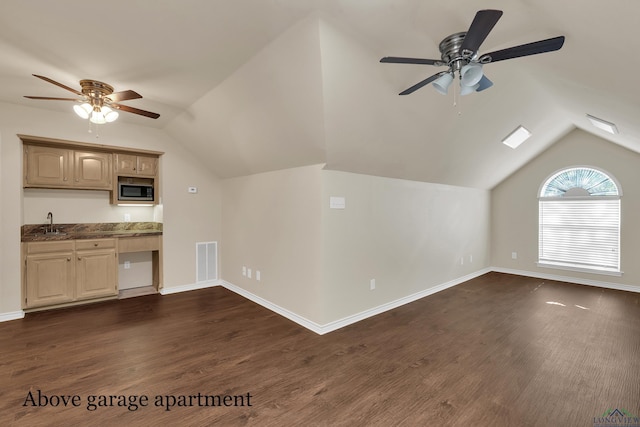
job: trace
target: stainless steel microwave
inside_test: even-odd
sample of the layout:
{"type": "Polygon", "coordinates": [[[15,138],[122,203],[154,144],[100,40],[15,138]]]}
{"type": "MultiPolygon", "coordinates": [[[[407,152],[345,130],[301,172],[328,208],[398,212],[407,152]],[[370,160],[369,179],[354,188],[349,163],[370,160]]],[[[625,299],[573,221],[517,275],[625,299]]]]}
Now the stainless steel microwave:
{"type": "Polygon", "coordinates": [[[118,185],[118,200],[125,201],[154,201],[154,190],[153,185],[145,184],[128,183],[124,182],[120,182],[118,185]]]}

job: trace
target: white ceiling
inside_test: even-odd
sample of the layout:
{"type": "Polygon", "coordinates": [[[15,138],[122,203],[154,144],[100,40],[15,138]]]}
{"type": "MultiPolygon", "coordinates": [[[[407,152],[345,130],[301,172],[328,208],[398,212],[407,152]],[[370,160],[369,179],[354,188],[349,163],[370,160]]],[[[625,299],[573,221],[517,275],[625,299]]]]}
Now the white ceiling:
{"type": "Polygon", "coordinates": [[[332,169],[490,189],[575,127],[582,128],[640,153],[640,86],[632,80],[640,67],[638,18],[640,3],[634,0],[592,1],[522,0],[429,2],[422,0],[174,0],[114,0],[106,3],[71,0],[4,0],[0,6],[0,101],[72,113],[68,102],[27,100],[22,95],[66,97],[72,94],[30,75],[40,74],[79,89],[78,80],[88,78],[107,82],[118,90],[133,89],[145,97],[125,104],[162,114],[157,121],[123,112],[119,121],[161,128],[202,157],[221,178],[323,162],[332,169]],[[454,108],[452,95],[444,97],[428,86],[408,96],[397,96],[399,92],[442,69],[429,66],[378,63],[381,56],[439,58],[438,43],[447,35],[467,29],[478,9],[503,9],[504,14],[480,49],[481,53],[560,35],[567,36],[561,51],[486,65],[485,72],[496,84],[488,90],[461,98],[454,108]],[[514,151],[499,142],[520,123],[533,132],[533,137],[514,151]],[[616,123],[621,135],[611,136],[589,126],[584,114],[588,113],[616,123]]]}

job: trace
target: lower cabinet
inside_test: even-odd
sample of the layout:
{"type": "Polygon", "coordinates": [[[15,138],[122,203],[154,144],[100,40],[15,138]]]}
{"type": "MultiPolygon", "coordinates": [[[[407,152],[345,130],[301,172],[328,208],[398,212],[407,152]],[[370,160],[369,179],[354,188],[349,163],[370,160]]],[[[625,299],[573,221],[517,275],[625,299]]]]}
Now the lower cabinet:
{"type": "Polygon", "coordinates": [[[87,240],[44,242],[26,242],[25,269],[24,285],[25,289],[25,308],[32,308],[72,303],[77,301],[114,296],[118,295],[117,282],[117,256],[115,239],[93,239],[87,240]]]}

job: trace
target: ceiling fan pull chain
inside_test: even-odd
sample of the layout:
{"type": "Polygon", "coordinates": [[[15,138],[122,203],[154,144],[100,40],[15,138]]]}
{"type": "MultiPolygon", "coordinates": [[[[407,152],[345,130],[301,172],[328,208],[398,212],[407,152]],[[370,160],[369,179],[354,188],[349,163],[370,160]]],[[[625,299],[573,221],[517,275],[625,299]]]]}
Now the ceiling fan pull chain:
{"type": "Polygon", "coordinates": [[[457,103],[458,97],[458,92],[457,94],[458,85],[455,84],[455,78],[454,78],[453,91],[453,106],[456,107],[457,107],[458,101],[457,103]]]}
{"type": "Polygon", "coordinates": [[[459,93],[459,86],[455,84],[453,84],[454,101],[453,105],[457,110],[457,115],[460,117],[462,114],[459,102],[461,99],[461,94],[460,96],[461,90],[459,93]]]}

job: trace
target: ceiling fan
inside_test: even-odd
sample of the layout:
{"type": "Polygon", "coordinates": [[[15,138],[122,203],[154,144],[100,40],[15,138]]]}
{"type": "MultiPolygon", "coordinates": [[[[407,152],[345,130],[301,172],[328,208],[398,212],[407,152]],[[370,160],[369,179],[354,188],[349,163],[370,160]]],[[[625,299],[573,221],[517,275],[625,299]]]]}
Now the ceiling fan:
{"type": "Polygon", "coordinates": [[[432,82],[438,92],[446,94],[456,74],[459,75],[461,88],[460,95],[464,95],[491,87],[493,83],[483,74],[482,65],[509,59],[559,50],[563,45],[565,37],[561,36],[516,46],[479,55],[478,50],[503,13],[501,10],[478,10],[467,32],[461,32],[453,34],[443,39],[439,45],[442,59],[428,59],[393,57],[383,57],[379,62],[386,63],[419,64],[423,65],[448,66],[447,70],[435,74],[403,91],[399,95],[407,95],[432,82]]]}
{"type": "Polygon", "coordinates": [[[81,117],[97,124],[101,124],[114,121],[118,116],[118,110],[140,115],[154,119],[160,118],[159,114],[120,104],[123,101],[142,98],[142,96],[132,90],[127,90],[118,92],[114,92],[114,88],[107,84],[99,81],[86,79],[80,81],[81,90],[79,91],[44,76],[33,74],[36,77],[60,87],[78,95],[78,98],[43,97],[37,96],[24,96],[27,98],[41,100],[50,100],[73,101],[79,103],[74,106],[74,111],[81,117]]]}

